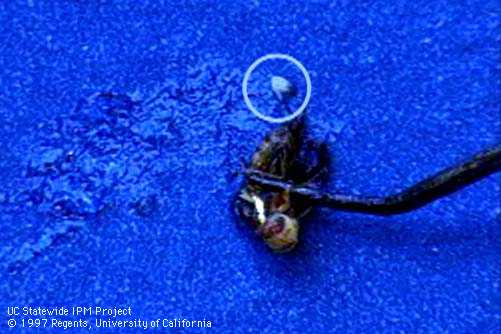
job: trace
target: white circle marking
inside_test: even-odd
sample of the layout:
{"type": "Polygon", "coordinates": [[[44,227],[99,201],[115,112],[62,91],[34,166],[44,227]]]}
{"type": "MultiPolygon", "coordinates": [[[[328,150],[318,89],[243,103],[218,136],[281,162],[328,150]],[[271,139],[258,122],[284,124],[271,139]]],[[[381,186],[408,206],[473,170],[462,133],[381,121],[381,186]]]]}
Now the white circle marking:
{"type": "Polygon", "coordinates": [[[308,72],[304,66],[296,59],[286,54],[268,54],[261,57],[252,63],[245,73],[242,84],[242,91],[245,103],[254,115],[265,121],[273,123],[282,123],[290,121],[299,116],[306,108],[311,97],[311,80],[308,72]],[[306,94],[302,104],[300,106],[295,112],[287,116],[277,118],[263,114],[256,109],[248,97],[248,88],[247,88],[249,79],[253,71],[262,63],[268,60],[272,60],[273,59],[280,59],[289,61],[299,68],[305,78],[306,84],[306,94]]]}

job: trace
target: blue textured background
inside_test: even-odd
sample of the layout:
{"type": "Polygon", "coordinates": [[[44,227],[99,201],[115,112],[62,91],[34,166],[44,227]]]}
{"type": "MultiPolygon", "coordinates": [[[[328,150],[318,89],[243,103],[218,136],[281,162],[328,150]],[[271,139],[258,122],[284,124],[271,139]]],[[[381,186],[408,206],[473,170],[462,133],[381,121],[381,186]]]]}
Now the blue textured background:
{"type": "MultiPolygon", "coordinates": [[[[240,166],[271,127],[252,116],[243,103],[240,91],[243,72],[258,57],[270,52],[288,53],[301,60],[311,73],[314,88],[308,116],[311,133],[327,142],[333,157],[330,191],[378,196],[392,193],[500,141],[500,5],[494,1],[426,1],[390,2],[310,1],[294,5],[279,1],[214,2],[136,1],[31,1],[2,1],[0,5],[0,211],[0,305],[2,314],[8,305],[78,305],[131,306],[136,316],[147,319],[180,317],[211,320],[217,333],[448,333],[499,333],[501,329],[500,267],[501,207],[499,200],[501,175],[496,175],[415,212],[388,218],[319,210],[305,222],[300,247],[293,254],[273,255],[250,231],[238,227],[228,205],[241,183],[240,166]],[[122,93],[107,103],[93,93],[106,91],[122,93]],[[108,103],[122,115],[109,115],[108,103]]],[[[6,332],[6,317],[2,317],[0,328],[6,332]]]]}

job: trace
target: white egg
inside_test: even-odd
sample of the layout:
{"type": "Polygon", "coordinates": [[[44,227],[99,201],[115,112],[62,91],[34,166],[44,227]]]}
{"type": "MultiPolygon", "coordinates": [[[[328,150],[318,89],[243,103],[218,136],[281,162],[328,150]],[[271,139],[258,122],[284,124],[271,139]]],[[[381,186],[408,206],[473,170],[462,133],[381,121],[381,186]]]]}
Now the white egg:
{"type": "Polygon", "coordinates": [[[285,97],[289,97],[295,95],[296,90],[293,84],[283,77],[279,76],[272,76],[271,81],[271,87],[273,91],[277,96],[277,97],[281,99],[285,97]]]}

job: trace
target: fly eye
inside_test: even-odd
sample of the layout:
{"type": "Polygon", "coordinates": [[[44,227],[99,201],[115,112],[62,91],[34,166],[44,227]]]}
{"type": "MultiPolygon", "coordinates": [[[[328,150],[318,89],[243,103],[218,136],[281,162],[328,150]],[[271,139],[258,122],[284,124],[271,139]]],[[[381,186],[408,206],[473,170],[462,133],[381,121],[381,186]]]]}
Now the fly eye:
{"type": "Polygon", "coordinates": [[[285,226],[285,220],[281,217],[280,216],[281,222],[280,220],[276,220],[274,225],[270,227],[269,232],[272,234],[277,234],[283,231],[283,230],[285,226]]]}

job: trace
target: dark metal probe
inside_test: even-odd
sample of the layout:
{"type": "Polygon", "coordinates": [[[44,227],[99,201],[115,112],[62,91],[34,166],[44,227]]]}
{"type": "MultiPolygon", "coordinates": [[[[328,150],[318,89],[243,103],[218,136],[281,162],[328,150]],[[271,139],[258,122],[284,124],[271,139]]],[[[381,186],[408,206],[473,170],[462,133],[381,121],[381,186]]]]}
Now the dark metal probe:
{"type": "Polygon", "coordinates": [[[336,209],[382,215],[389,215],[405,213],[421,207],[435,200],[445,196],[501,170],[501,144],[476,155],[469,161],[444,170],[422,181],[399,193],[382,198],[372,197],[365,197],[326,193],[314,188],[297,185],[277,178],[272,175],[253,170],[246,170],[246,177],[265,188],[281,190],[287,190],[292,194],[300,195],[312,200],[315,204],[336,209]]]}

